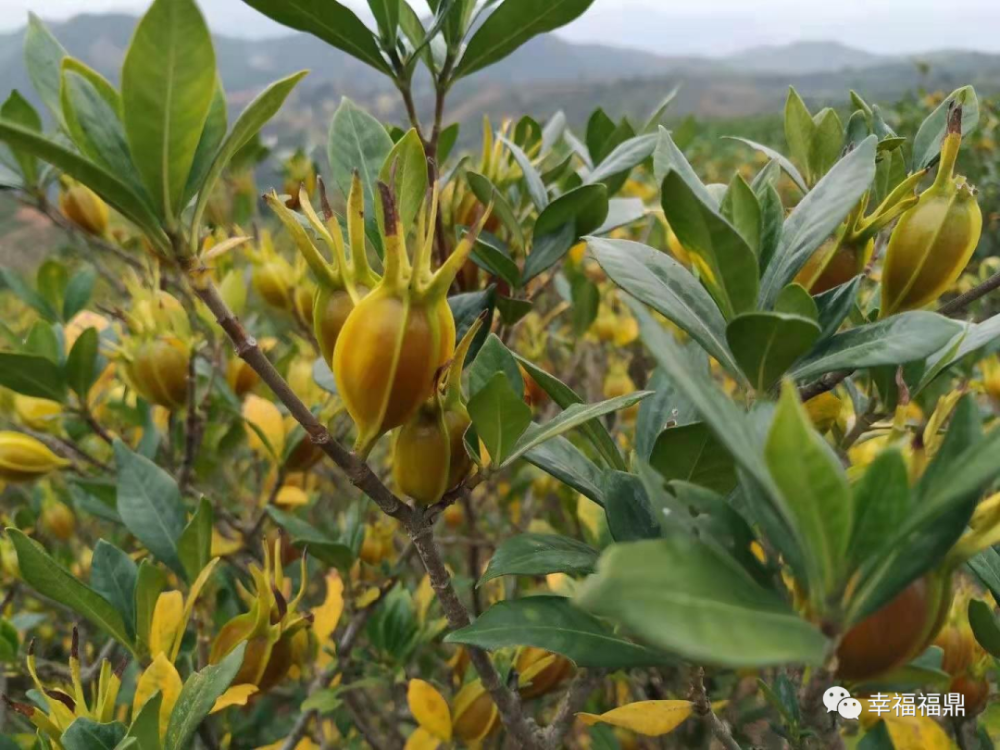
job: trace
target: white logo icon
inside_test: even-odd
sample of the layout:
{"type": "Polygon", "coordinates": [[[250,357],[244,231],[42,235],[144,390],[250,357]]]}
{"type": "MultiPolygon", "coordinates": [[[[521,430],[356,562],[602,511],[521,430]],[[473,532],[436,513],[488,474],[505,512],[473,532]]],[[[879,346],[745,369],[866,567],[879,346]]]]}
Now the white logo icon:
{"type": "Polygon", "coordinates": [[[856,719],[860,716],[862,709],[862,704],[857,700],[851,697],[849,692],[845,688],[838,686],[833,686],[826,690],[823,696],[823,702],[829,713],[836,711],[842,716],[847,719],[856,719]]]}

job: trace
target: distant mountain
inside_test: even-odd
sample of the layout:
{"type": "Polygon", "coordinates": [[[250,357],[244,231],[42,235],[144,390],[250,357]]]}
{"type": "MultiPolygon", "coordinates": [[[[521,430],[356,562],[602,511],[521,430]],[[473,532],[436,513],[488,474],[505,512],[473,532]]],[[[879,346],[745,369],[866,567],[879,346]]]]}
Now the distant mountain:
{"type": "MultiPolygon", "coordinates": [[[[949,89],[970,82],[987,93],[1000,90],[1000,55],[945,51],[920,56],[930,67],[921,69],[909,58],[873,55],[835,42],[806,42],[774,47],[759,47],[720,58],[662,55],[635,49],[570,42],[552,34],[534,38],[504,61],[457,85],[450,100],[449,117],[472,126],[462,129],[466,137],[474,137],[483,111],[496,118],[527,113],[542,118],[562,108],[573,123],[581,123],[598,103],[613,115],[645,115],[674,85],[683,84],[672,113],[714,117],[739,116],[778,111],[791,83],[812,103],[844,103],[849,87],[874,100],[894,99],[919,87],[949,89]]],[[[215,40],[218,64],[232,109],[238,110],[269,81],[305,67],[311,70],[272,129],[292,143],[320,143],[331,113],[343,95],[350,96],[384,119],[399,122],[403,116],[393,85],[376,71],[307,34],[290,34],[285,37],[256,41],[216,35],[215,40]]],[[[86,14],[51,26],[53,32],[71,53],[116,82],[136,18],[121,14],[86,14]]],[[[23,30],[0,36],[0,98],[13,87],[34,98],[22,60],[23,30]]],[[[417,81],[418,107],[430,108],[430,92],[417,81]]]]}

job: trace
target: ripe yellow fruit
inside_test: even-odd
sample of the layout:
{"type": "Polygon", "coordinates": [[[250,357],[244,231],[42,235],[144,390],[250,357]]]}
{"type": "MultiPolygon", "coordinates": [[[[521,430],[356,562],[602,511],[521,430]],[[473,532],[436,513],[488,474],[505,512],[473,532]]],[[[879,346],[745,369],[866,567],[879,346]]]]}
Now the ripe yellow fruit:
{"type": "Polygon", "coordinates": [[[0,480],[11,482],[22,482],[34,480],[52,471],[69,465],[70,462],[56,455],[45,444],[33,437],[14,431],[0,431],[0,480]]]}
{"type": "Polygon", "coordinates": [[[96,193],[86,186],[65,178],[59,196],[59,207],[64,216],[72,223],[85,232],[98,236],[103,236],[107,231],[109,220],[109,210],[107,205],[96,193]]]}
{"type": "Polygon", "coordinates": [[[138,393],[149,402],[170,409],[179,409],[187,402],[187,384],[190,355],[188,349],[180,339],[169,334],[153,339],[139,345],[126,369],[129,382],[138,393]]]}
{"type": "Polygon", "coordinates": [[[263,435],[275,456],[279,458],[283,455],[285,436],[284,421],[280,411],[275,404],[263,398],[251,394],[245,399],[242,409],[242,415],[245,423],[248,444],[252,450],[261,455],[269,455],[269,450],[261,436],[263,435]]]}
{"type": "Polygon", "coordinates": [[[32,429],[43,431],[52,431],[58,428],[59,416],[62,412],[62,404],[48,399],[26,396],[21,394],[14,394],[14,410],[22,422],[32,429]]]}
{"type": "Polygon", "coordinates": [[[40,516],[41,527],[50,535],[61,541],[68,541],[72,536],[76,527],[76,519],[74,513],[66,504],[61,501],[53,499],[44,503],[40,516]]]}

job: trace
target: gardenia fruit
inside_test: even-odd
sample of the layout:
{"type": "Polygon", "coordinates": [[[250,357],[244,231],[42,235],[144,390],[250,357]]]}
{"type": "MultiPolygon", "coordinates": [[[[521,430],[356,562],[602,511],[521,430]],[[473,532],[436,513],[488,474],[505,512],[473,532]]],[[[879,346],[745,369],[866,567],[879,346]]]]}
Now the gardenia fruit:
{"type": "Polygon", "coordinates": [[[449,287],[470,254],[476,238],[489,214],[485,212],[477,227],[467,235],[436,273],[431,273],[431,253],[434,240],[434,217],[437,211],[437,189],[433,193],[429,212],[420,211],[417,241],[412,266],[406,250],[403,229],[399,220],[394,196],[387,185],[379,183],[384,219],[385,274],[377,286],[355,306],[347,318],[336,342],[332,367],[340,395],[357,428],[356,451],[365,456],[382,434],[405,423],[432,393],[436,372],[453,357],[455,342],[455,323],[446,298],[449,287]]]}
{"type": "Polygon", "coordinates": [[[949,114],[948,131],[943,142],[937,176],[932,186],[921,194],[916,205],[903,214],[891,235],[883,266],[880,317],[927,306],[939,298],[961,275],[977,246],[982,231],[982,215],[975,197],[975,191],[962,176],[954,176],[954,169],[961,142],[961,107],[955,107],[949,114]]]}
{"type": "Polygon", "coordinates": [[[14,431],[0,431],[0,480],[11,482],[21,482],[34,480],[56,469],[68,466],[70,462],[56,455],[45,444],[33,437],[14,431]]]}

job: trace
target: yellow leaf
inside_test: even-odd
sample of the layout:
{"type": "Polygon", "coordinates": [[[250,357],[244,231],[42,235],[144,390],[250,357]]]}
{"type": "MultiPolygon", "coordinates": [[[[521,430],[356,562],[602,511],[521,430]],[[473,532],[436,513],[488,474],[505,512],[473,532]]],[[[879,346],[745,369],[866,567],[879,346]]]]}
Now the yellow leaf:
{"type": "Polygon", "coordinates": [[[278,492],[274,500],[274,504],[284,507],[297,507],[309,504],[309,496],[302,488],[288,485],[281,488],[278,492]]]}
{"type": "Polygon", "coordinates": [[[447,702],[441,694],[429,683],[419,679],[412,679],[409,684],[407,695],[408,704],[415,719],[421,727],[425,729],[431,734],[447,742],[451,740],[452,732],[451,714],[447,702]]]}
{"type": "Polygon", "coordinates": [[[903,716],[887,715],[883,717],[895,750],[950,750],[953,746],[948,736],[940,726],[931,717],[921,716],[903,716]]]}
{"type": "Polygon", "coordinates": [[[376,586],[373,586],[368,588],[362,593],[355,598],[355,607],[358,609],[363,609],[376,601],[381,594],[380,588],[376,586]]]}
{"type": "Polygon", "coordinates": [[[180,623],[183,610],[183,596],[180,591],[173,590],[161,593],[157,600],[151,621],[149,639],[150,655],[155,658],[159,654],[169,652],[171,648],[180,623]]]}
{"type": "Polygon", "coordinates": [[[251,696],[258,691],[258,686],[251,684],[242,684],[229,687],[217,700],[210,711],[211,715],[231,706],[245,706],[251,696]]]}
{"type": "Polygon", "coordinates": [[[690,701],[680,700],[654,700],[636,702],[613,709],[600,715],[585,713],[577,714],[586,725],[605,723],[620,727],[648,736],[660,736],[670,733],[692,714],[693,705],[690,701]]]}
{"type": "Polygon", "coordinates": [[[260,455],[267,455],[273,452],[273,457],[279,457],[283,454],[285,437],[284,424],[281,413],[273,403],[256,395],[249,394],[243,404],[242,415],[247,423],[246,427],[247,441],[250,448],[260,455]],[[261,434],[265,437],[269,446],[262,441],[261,434]],[[255,426],[256,430],[250,427],[249,423],[255,426]]]}
{"type": "Polygon", "coordinates": [[[344,584],[337,570],[331,570],[326,577],[326,598],[320,606],[312,609],[311,611],[314,618],[312,628],[320,648],[318,659],[318,666],[322,668],[332,661],[332,656],[325,649],[328,640],[335,630],[343,611],[344,603],[343,596],[344,584]]]}
{"type": "Polygon", "coordinates": [[[435,598],[435,594],[431,585],[429,576],[425,575],[420,584],[414,597],[419,622],[422,624],[426,622],[428,611],[435,598]]]}
{"type": "Polygon", "coordinates": [[[220,558],[212,558],[201,571],[192,585],[185,602],[178,629],[176,633],[170,654],[171,660],[176,660],[182,641],[183,635],[197,599],[218,562],[220,558]]]}
{"type": "MultiPolygon", "coordinates": [[[[319,746],[310,737],[305,737],[298,742],[294,749],[295,750],[319,750],[319,746]]],[[[283,738],[270,744],[256,748],[256,750],[280,750],[284,747],[285,739],[283,738]]]]}
{"type": "Polygon", "coordinates": [[[162,694],[162,700],[159,717],[159,728],[161,740],[164,737],[174,705],[182,688],[182,681],[175,667],[167,658],[165,654],[161,651],[137,681],[133,702],[133,717],[136,716],[148,699],[158,692],[162,694]]]}
{"type": "Polygon", "coordinates": [[[404,750],[436,750],[440,745],[441,741],[429,732],[424,727],[418,727],[407,739],[404,750]]]}
{"type": "Polygon", "coordinates": [[[225,557],[241,550],[244,547],[243,540],[240,536],[232,539],[221,534],[217,529],[213,528],[212,532],[211,549],[211,557],[225,557]]]}

